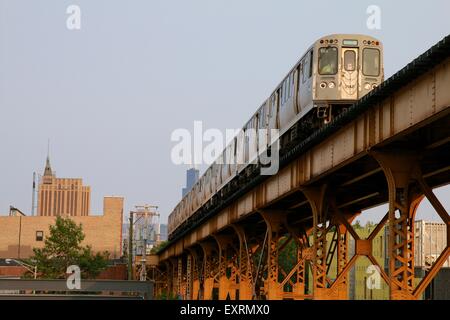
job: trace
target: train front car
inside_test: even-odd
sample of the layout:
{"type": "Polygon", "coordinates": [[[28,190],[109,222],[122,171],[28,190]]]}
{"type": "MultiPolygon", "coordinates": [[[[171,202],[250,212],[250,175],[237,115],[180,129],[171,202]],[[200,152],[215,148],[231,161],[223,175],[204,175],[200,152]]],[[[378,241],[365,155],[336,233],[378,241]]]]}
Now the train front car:
{"type": "Polygon", "coordinates": [[[337,34],[324,37],[318,40],[313,47],[317,58],[315,62],[317,67],[314,70],[313,93],[313,101],[317,117],[325,124],[331,121],[333,117],[337,115],[368,93],[381,83],[384,79],[383,56],[383,49],[380,41],[372,37],[364,35],[351,35],[337,34]]]}
{"type": "MultiPolygon", "coordinates": [[[[170,216],[169,227],[169,240],[175,234],[198,209],[204,206],[212,205],[211,200],[218,191],[224,195],[226,183],[230,187],[230,182],[245,170],[249,168],[248,164],[264,150],[257,149],[256,137],[251,140],[245,139],[245,131],[252,129],[270,129],[279,129],[281,153],[295,139],[300,140],[305,138],[317,129],[333,120],[333,117],[342,112],[372,90],[382,82],[384,78],[382,45],[379,40],[363,35],[334,34],[317,40],[304,54],[248,122],[222,155],[226,158],[237,157],[239,162],[232,165],[219,167],[214,165],[207,169],[198,182],[184,200],[184,206],[177,206],[170,216]]],[[[268,136],[269,141],[273,139],[268,136]]]]}

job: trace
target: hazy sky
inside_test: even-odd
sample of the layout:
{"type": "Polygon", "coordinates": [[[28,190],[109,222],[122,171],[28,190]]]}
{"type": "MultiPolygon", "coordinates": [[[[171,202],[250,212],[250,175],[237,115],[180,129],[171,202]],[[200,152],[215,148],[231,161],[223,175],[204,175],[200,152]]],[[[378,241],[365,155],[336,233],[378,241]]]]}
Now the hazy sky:
{"type": "MultiPolygon", "coordinates": [[[[240,128],[313,41],[328,33],[363,33],[378,37],[385,45],[385,76],[390,76],[450,32],[450,2],[446,0],[415,3],[411,1],[345,1],[179,0],[143,1],[87,0],[0,0],[0,214],[7,214],[10,204],[28,213],[31,209],[32,177],[33,171],[43,172],[47,150],[47,139],[51,139],[51,160],[53,168],[59,177],[81,177],[92,189],[92,208],[94,213],[102,212],[102,198],[106,195],[121,195],[125,197],[126,213],[136,204],[148,203],[158,205],[164,221],[181,196],[181,190],[185,183],[185,166],[172,164],[169,151],[176,144],[169,139],[172,131],[178,128],[192,129],[194,120],[202,120],[205,128],[240,128]],[[68,30],[66,8],[73,4],[81,7],[81,30],[68,30]],[[381,30],[368,30],[366,8],[373,4],[381,7],[381,30]]],[[[439,190],[437,194],[448,209],[450,190],[439,190]]],[[[374,218],[385,209],[374,210],[374,218]]],[[[422,212],[429,212],[426,205],[422,212]]]]}

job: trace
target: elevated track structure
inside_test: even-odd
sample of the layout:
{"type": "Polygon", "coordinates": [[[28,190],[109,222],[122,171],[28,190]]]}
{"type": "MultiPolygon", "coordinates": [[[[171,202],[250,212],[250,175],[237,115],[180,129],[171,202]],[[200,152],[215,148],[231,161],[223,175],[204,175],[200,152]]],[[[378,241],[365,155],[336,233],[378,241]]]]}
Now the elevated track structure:
{"type": "Polygon", "coordinates": [[[450,216],[432,190],[450,183],[450,36],[448,36],[380,85],[329,124],[281,153],[281,168],[274,176],[257,176],[240,185],[232,195],[218,201],[214,207],[199,210],[188,223],[174,233],[168,245],[158,253],[155,296],[165,293],[180,296],[185,299],[348,299],[349,272],[359,258],[365,256],[380,270],[380,275],[389,287],[390,299],[418,299],[450,255],[450,216]],[[414,273],[415,214],[423,198],[428,199],[437,213],[447,226],[447,246],[420,282],[416,283],[414,273]],[[388,211],[367,239],[360,238],[352,225],[353,221],[362,211],[388,202],[388,211]],[[373,239],[387,225],[388,243],[388,267],[384,268],[373,254],[373,239]],[[296,251],[287,255],[283,252],[293,241],[296,251]],[[293,259],[291,270],[284,269],[286,259],[293,259]],[[330,276],[329,271],[332,264],[336,266],[336,275],[330,276]],[[350,249],[349,238],[353,238],[354,248],[350,249]],[[327,233],[334,233],[330,242],[327,233]]]}

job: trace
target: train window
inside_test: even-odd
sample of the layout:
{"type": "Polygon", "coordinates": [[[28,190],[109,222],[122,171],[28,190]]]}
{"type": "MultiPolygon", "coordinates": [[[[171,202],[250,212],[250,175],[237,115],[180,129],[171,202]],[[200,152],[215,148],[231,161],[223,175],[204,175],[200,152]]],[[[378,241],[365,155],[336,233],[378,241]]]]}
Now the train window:
{"type": "Polygon", "coordinates": [[[296,76],[295,70],[293,73],[292,71],[291,78],[291,85],[290,83],[291,91],[291,95],[294,95],[295,79],[294,81],[295,77],[295,74],[296,76]]]}
{"type": "Polygon", "coordinates": [[[303,66],[303,62],[302,60],[299,64],[298,69],[299,75],[299,79],[298,77],[299,83],[303,78],[304,70],[303,66]]]}
{"type": "Polygon", "coordinates": [[[310,58],[309,53],[305,58],[303,62],[303,66],[302,71],[303,78],[302,82],[304,83],[309,78],[310,70],[310,58]]]}
{"type": "Polygon", "coordinates": [[[268,117],[270,119],[272,117],[274,108],[275,108],[276,100],[276,94],[273,94],[271,98],[271,100],[269,104],[268,117]]]}
{"type": "Polygon", "coordinates": [[[259,128],[264,128],[266,119],[266,114],[265,105],[263,105],[260,109],[258,116],[259,124],[259,128]]]}
{"type": "Polygon", "coordinates": [[[356,55],[355,51],[350,50],[346,50],[344,54],[344,67],[346,71],[354,71],[356,67],[355,68],[356,60],[356,55]]]}
{"type": "Polygon", "coordinates": [[[284,102],[282,103],[285,103],[288,99],[288,84],[287,86],[288,82],[286,78],[284,81],[284,102]]]}
{"type": "Polygon", "coordinates": [[[363,74],[367,76],[379,76],[380,72],[380,51],[377,49],[369,48],[365,48],[363,51],[363,74]]]}
{"type": "Polygon", "coordinates": [[[287,99],[285,100],[289,99],[291,95],[290,90],[290,74],[286,80],[287,93],[286,97],[287,99]]]}
{"type": "Polygon", "coordinates": [[[270,119],[272,115],[272,110],[274,103],[275,97],[273,96],[272,95],[271,100],[269,104],[268,114],[268,118],[270,119]]]}
{"type": "Polygon", "coordinates": [[[309,78],[312,77],[313,65],[313,52],[311,49],[310,53],[309,68],[309,78]]]}
{"type": "Polygon", "coordinates": [[[338,57],[338,52],[336,47],[323,47],[319,49],[319,74],[324,75],[333,75],[337,73],[338,57]]]}
{"type": "Polygon", "coordinates": [[[283,104],[287,101],[288,97],[287,79],[285,79],[283,83],[283,104]]]}

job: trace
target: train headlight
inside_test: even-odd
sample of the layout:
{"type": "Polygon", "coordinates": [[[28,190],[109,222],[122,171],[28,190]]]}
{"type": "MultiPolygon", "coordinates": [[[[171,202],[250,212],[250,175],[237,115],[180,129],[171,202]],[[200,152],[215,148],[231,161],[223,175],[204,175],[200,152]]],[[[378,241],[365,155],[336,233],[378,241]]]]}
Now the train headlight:
{"type": "Polygon", "coordinates": [[[366,90],[370,90],[371,88],[371,87],[370,83],[365,83],[364,87],[366,90]]]}
{"type": "Polygon", "coordinates": [[[325,88],[327,87],[327,83],[325,82],[321,82],[320,84],[320,88],[324,89],[325,88]]]}
{"type": "Polygon", "coordinates": [[[333,89],[335,86],[335,84],[332,80],[328,85],[329,88],[333,89]]]}

